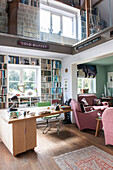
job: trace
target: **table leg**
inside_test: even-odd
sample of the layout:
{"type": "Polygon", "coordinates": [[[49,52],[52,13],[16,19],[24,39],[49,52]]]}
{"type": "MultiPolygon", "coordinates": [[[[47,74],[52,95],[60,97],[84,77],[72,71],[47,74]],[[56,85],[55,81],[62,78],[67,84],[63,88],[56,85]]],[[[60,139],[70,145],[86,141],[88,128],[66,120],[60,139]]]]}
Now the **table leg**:
{"type": "Polygon", "coordinates": [[[97,123],[95,136],[96,138],[100,129],[100,122],[101,121],[97,120],[97,123]]]}

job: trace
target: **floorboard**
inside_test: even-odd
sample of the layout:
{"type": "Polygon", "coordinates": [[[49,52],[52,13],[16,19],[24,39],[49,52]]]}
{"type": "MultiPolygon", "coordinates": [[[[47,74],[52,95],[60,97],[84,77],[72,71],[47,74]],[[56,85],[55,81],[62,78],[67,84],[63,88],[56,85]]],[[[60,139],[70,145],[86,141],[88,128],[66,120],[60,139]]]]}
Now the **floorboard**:
{"type": "Polygon", "coordinates": [[[55,163],[52,157],[69,152],[76,150],[93,145],[113,155],[113,146],[105,146],[103,130],[99,133],[98,137],[94,137],[96,131],[90,130],[79,131],[75,124],[71,124],[69,125],[62,125],[61,129],[60,130],[60,135],[58,136],[56,129],[52,128],[47,134],[42,134],[42,131],[43,127],[39,127],[37,131],[38,135],[37,136],[37,146],[34,151],[32,150],[26,152],[22,154],[20,154],[16,157],[13,157],[11,154],[2,142],[0,142],[0,170],[54,170],[59,170],[58,166],[55,163]]]}

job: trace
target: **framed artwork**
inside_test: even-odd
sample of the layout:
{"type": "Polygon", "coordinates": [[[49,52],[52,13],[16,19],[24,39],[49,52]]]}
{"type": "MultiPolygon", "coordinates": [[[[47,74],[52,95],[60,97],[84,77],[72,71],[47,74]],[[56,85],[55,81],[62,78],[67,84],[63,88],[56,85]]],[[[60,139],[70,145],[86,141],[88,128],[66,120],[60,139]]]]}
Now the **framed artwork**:
{"type": "Polygon", "coordinates": [[[107,86],[108,88],[112,88],[113,86],[113,72],[108,72],[108,81],[107,86]]]}
{"type": "Polygon", "coordinates": [[[64,80],[64,91],[67,92],[68,90],[68,80],[64,80]]]}

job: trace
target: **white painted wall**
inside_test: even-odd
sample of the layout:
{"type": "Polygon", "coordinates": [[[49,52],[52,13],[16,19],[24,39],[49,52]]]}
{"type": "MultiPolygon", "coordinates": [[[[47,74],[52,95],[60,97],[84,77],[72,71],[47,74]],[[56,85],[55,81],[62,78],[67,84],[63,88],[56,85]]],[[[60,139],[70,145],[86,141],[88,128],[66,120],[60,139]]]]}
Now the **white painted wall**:
{"type": "Polygon", "coordinates": [[[113,40],[111,40],[102,44],[89,49],[85,51],[79,53],[75,55],[67,57],[62,59],[62,85],[64,88],[64,80],[67,79],[68,81],[68,90],[67,95],[68,99],[74,97],[72,98],[76,98],[76,96],[75,91],[77,94],[76,89],[76,84],[77,82],[71,79],[76,79],[77,77],[75,75],[74,68],[72,69],[73,65],[72,67],[72,64],[75,64],[75,71],[76,69],[76,64],[78,64],[82,63],[87,62],[98,59],[105,57],[112,56],[113,54],[113,40]],[[65,69],[68,68],[68,72],[66,74],[65,69]],[[72,70],[72,71],[71,73],[71,68],[72,70]]]}

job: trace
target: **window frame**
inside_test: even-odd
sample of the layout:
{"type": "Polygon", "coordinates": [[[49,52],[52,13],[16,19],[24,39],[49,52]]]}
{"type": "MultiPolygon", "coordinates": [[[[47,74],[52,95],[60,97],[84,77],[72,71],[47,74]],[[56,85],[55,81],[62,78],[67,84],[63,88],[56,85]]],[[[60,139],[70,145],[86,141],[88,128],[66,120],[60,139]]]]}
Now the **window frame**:
{"type": "MultiPolygon", "coordinates": [[[[77,36],[75,22],[76,24],[76,15],[69,13],[68,11],[66,15],[65,13],[67,12],[63,11],[66,12],[63,14],[60,12],[54,12],[54,7],[52,11],[52,8],[51,10],[43,8],[39,9],[42,10],[50,12],[50,29],[49,27],[50,32],[49,33],[59,35],[62,36],[69,38],[74,38],[75,40],[77,36]],[[73,19],[72,20],[72,36],[71,37],[67,36],[64,36],[63,33],[63,16],[66,17],[73,19]],[[53,31],[52,26],[52,15],[55,15],[60,16],[60,28],[59,33],[52,33],[52,29],[53,31]],[[71,16],[69,15],[71,14],[71,16]]],[[[41,25],[40,27],[40,32],[48,33],[43,31],[41,31],[41,25]]]]}
{"type": "MultiPolygon", "coordinates": [[[[26,81],[26,82],[33,82],[33,83],[36,82],[36,87],[40,91],[40,87],[38,87],[38,84],[37,83],[38,83],[38,76],[40,75],[38,73],[39,68],[36,68],[36,67],[29,67],[29,66],[24,66],[24,65],[21,65],[21,66],[20,65],[17,65],[16,66],[14,64],[13,65],[9,65],[9,67],[8,67],[8,73],[11,68],[11,70],[20,70],[20,81],[18,81],[18,82],[20,82],[20,83],[24,83],[25,81],[23,80],[23,73],[25,69],[29,69],[32,70],[32,69],[35,69],[36,71],[35,81],[26,81]],[[39,88],[39,89],[38,88],[39,88]]],[[[10,91],[9,91],[9,84],[10,82],[17,82],[17,81],[9,81],[9,74],[8,74],[8,93],[10,93],[10,91]]]]}
{"type": "Polygon", "coordinates": [[[91,80],[95,80],[94,83],[94,91],[92,92],[90,92],[90,90],[89,91],[88,93],[91,94],[95,94],[96,92],[96,77],[94,78],[89,77],[91,78],[79,77],[77,77],[77,94],[80,94],[82,93],[79,93],[78,88],[78,79],[82,79],[82,89],[84,89],[84,79],[89,79],[90,81],[89,80],[90,85],[89,83],[89,87],[90,88],[88,89],[92,89],[91,84],[91,80]]]}

